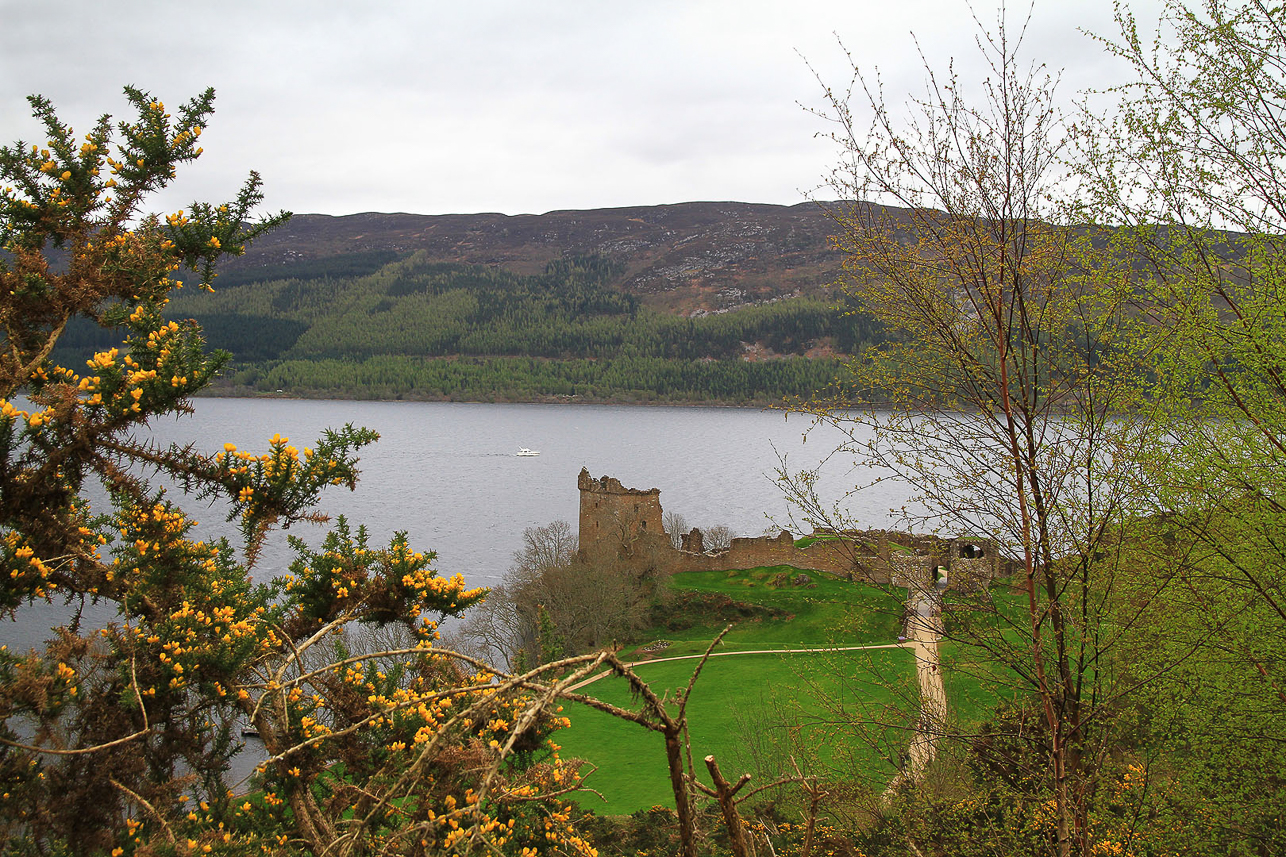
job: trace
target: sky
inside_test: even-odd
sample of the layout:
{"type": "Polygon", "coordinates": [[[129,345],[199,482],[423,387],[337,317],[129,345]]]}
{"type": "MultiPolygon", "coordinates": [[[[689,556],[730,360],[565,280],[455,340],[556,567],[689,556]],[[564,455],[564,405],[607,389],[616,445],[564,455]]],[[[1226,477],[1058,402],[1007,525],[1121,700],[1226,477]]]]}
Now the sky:
{"type": "MultiPolygon", "coordinates": [[[[855,62],[868,76],[878,72],[890,105],[924,90],[922,54],[939,74],[952,59],[966,86],[981,80],[974,16],[965,0],[486,0],[226,0],[203,4],[165,0],[0,0],[0,142],[44,142],[24,98],[36,92],[50,98],[61,116],[83,134],[100,114],[129,115],[121,87],[135,85],[174,107],[211,85],[217,91],[216,112],[201,140],[205,152],[151,207],[168,212],[194,199],[217,202],[232,198],[251,168],[263,175],[266,209],[337,215],[371,211],[431,214],[490,212],[513,214],[703,200],[793,204],[828,195],[821,186],[840,154],[822,117],[823,87],[846,88],[855,62]]],[[[1078,92],[1118,84],[1126,71],[1082,31],[1115,35],[1111,0],[1039,0],[1034,7],[1013,3],[1007,13],[1011,33],[1028,18],[1022,58],[1061,73],[1059,94],[1070,105],[1078,92]]],[[[1133,0],[1139,21],[1156,20],[1160,0],[1133,0]]],[[[982,23],[995,26],[998,8],[980,0],[972,5],[982,23]]]]}

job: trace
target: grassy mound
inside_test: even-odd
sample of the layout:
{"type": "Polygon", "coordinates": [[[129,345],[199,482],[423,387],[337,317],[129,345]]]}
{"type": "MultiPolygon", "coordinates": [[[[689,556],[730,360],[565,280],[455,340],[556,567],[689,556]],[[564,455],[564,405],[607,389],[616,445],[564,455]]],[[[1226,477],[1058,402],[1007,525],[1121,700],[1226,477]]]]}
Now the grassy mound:
{"type": "Polygon", "coordinates": [[[671,578],[674,602],[684,621],[663,623],[640,636],[647,641],[637,649],[623,652],[627,660],[647,657],[648,653],[638,651],[656,640],[670,640],[671,646],[658,656],[699,654],[728,623],[735,626],[724,639],[720,650],[749,651],[763,649],[811,648],[889,643],[896,640],[900,627],[904,595],[879,587],[839,580],[816,572],[803,572],[785,565],[744,570],[681,573],[671,578]],[[704,612],[690,610],[692,603],[718,605],[721,598],[741,607],[742,619],[715,607],[704,612]],[[791,582],[801,573],[812,579],[808,585],[795,585],[791,582]]]}

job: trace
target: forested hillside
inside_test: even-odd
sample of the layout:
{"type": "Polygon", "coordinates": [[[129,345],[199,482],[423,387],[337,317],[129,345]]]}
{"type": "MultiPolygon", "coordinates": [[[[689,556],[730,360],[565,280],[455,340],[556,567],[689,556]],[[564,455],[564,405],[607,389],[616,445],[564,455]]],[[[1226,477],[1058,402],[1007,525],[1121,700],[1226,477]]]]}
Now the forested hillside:
{"type": "MultiPolygon", "coordinates": [[[[540,274],[520,274],[498,267],[439,261],[423,250],[397,256],[391,251],[366,251],[245,270],[219,280],[213,293],[192,288],[178,293],[166,312],[173,319],[196,319],[211,346],[231,352],[234,362],[224,378],[224,389],[377,398],[535,399],[574,396],[589,400],[763,402],[808,395],[832,384],[839,358],[880,339],[880,327],[869,317],[831,295],[776,297],[720,312],[671,313],[617,287],[627,263],[601,255],[566,256],[548,262],[540,274]]],[[[86,324],[70,329],[61,347],[89,352],[107,345],[106,332],[86,324]]]]}
{"type": "Polygon", "coordinates": [[[418,251],[434,261],[486,266],[522,275],[542,274],[549,263],[570,256],[602,256],[619,264],[607,284],[639,297],[649,305],[681,313],[721,310],[782,296],[819,293],[837,279],[842,257],[830,244],[836,228],[827,206],[809,202],[788,206],[728,202],[694,202],[677,204],[606,209],[554,211],[536,215],[471,214],[431,215],[365,213],[344,216],[296,215],[283,228],[231,263],[220,276],[220,283],[298,276],[300,270],[337,274],[369,273],[381,264],[418,251]]]}

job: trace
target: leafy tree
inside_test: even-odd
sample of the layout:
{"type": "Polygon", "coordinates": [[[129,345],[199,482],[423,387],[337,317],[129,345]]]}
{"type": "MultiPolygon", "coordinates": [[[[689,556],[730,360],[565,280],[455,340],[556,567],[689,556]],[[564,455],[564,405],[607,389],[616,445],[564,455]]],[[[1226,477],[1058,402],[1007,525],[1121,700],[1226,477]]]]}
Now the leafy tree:
{"type": "Polygon", "coordinates": [[[1281,473],[1286,457],[1286,340],[1282,235],[1286,220],[1286,190],[1281,177],[1286,138],[1281,121],[1286,88],[1286,13],[1278,4],[1209,0],[1193,7],[1168,3],[1155,42],[1141,33],[1137,20],[1124,9],[1118,15],[1119,37],[1103,44],[1133,67],[1136,83],[1123,91],[1118,125],[1097,129],[1082,158],[1086,217],[1116,228],[1117,251],[1138,261],[1139,346],[1154,355],[1153,399],[1167,415],[1137,457],[1141,475],[1153,486],[1157,563],[1173,569],[1177,582],[1155,609],[1160,632],[1147,636],[1134,655],[1140,664],[1168,656],[1176,665],[1150,701],[1149,739],[1166,752],[1150,770],[1179,840],[1219,853],[1278,851],[1286,846],[1275,820],[1285,793],[1273,771],[1283,764],[1275,735],[1286,703],[1286,675],[1276,654],[1286,640],[1286,566],[1281,549],[1286,520],[1281,473]]]}
{"type": "Polygon", "coordinates": [[[998,603],[953,596],[947,635],[1002,663],[1019,696],[929,777],[894,800],[894,810],[863,844],[866,853],[901,853],[907,840],[924,853],[1274,853],[1281,850],[1278,725],[1286,695],[1279,651],[1286,636],[1282,542],[1283,326],[1281,239],[1286,200],[1281,191],[1286,20],[1276,5],[1211,1],[1194,8],[1170,4],[1154,43],[1122,9],[1119,39],[1104,44],[1135,68],[1135,82],[1119,89],[1123,109],[1105,121],[1084,114],[1075,152],[1065,148],[1047,93],[1033,76],[1017,76],[1003,31],[983,43],[994,52],[988,102],[978,111],[959,99],[955,79],[933,80],[911,128],[895,124],[876,91],[861,89],[873,120],[869,137],[839,97],[831,106],[855,168],[842,176],[849,198],[904,207],[899,213],[864,204],[837,213],[857,297],[900,339],[856,366],[855,392],[882,391],[894,413],[847,424],[831,409],[823,416],[853,428],[846,450],[919,486],[926,520],[991,536],[1018,562],[1028,607],[1019,618],[998,603]],[[1058,172],[1063,157],[1077,165],[1080,199],[1069,217],[1046,203],[1071,182],[1058,172]]]}
{"type": "MultiPolygon", "coordinates": [[[[1119,700],[1112,653],[1133,621],[1120,615],[1104,624],[1122,557],[1116,533],[1132,502],[1127,470],[1113,464],[1135,426],[1123,418],[1134,397],[1132,352],[1122,346],[1129,316],[1130,281],[1106,258],[1095,255],[1083,231],[1057,225],[1059,213],[1049,202],[1060,183],[1066,133],[1054,108],[1054,80],[1039,68],[1024,68],[1017,58],[1022,39],[1008,29],[1002,15],[998,28],[978,38],[988,74],[974,103],[952,71],[944,77],[927,68],[927,88],[904,112],[888,106],[876,84],[857,70],[847,94],[827,90],[828,112],[846,156],[832,183],[838,198],[856,201],[833,210],[838,248],[845,254],[846,291],[891,332],[891,341],[851,364],[851,394],[810,406],[821,420],[843,429],[849,439],[841,449],[882,477],[898,476],[919,492],[906,516],[913,524],[984,536],[1012,559],[1025,607],[1013,615],[983,604],[961,604],[947,633],[987,662],[1001,662],[1016,691],[1033,706],[1035,730],[1022,718],[1001,723],[1009,739],[1028,747],[1007,798],[1017,815],[1047,814],[1044,845],[1059,855],[1087,854],[1096,843],[1091,817],[1111,734],[1107,713],[1119,700]],[[888,411],[858,409],[872,392],[888,411]]],[[[816,474],[805,474],[789,485],[816,525],[847,528],[812,492],[816,474]]]]}
{"type": "Polygon", "coordinates": [[[48,142],[0,148],[0,323],[5,331],[0,368],[0,605],[13,612],[42,601],[109,604],[115,616],[105,627],[61,626],[43,652],[0,651],[0,837],[13,852],[110,854],[256,851],[338,853],[583,852],[556,800],[538,805],[531,798],[568,788],[576,778],[542,743],[559,721],[538,673],[502,678],[435,646],[437,620],[477,602],[484,593],[434,573],[431,554],[413,550],[401,534],[381,548],[341,518],[318,549],[292,539],[297,558],[286,575],[256,584],[250,571],[268,528],[322,517],[314,510],[324,486],[356,483],[355,452],[377,435],[347,426],[302,449],[275,435],[258,455],[229,445],[213,454],[149,442],[145,426],[156,416],[193,411],[187,398],[210,382],[227,355],[206,356],[198,326],[164,318],[176,269],[189,268],[210,289],[216,261],[285,219],[285,213],[253,220],[260,180],[253,173],[235,199],[221,206],[199,203],[163,218],[141,214],[145,199],[201,153],[197,141],[212,110],[212,90],[171,112],[147,93],[125,89],[135,118],[115,125],[106,115],[79,139],[42,97],[30,99],[48,142]],[[145,478],[158,471],[198,498],[224,498],[243,536],[241,546],[195,541],[183,509],[145,478]],[[117,333],[119,346],[98,351],[80,370],[50,358],[69,323],[80,317],[117,333]],[[249,792],[235,794],[224,779],[244,725],[254,725],[270,755],[249,792]],[[346,630],[401,627],[403,643],[382,650],[356,649],[346,630]],[[84,489],[94,479],[107,486],[111,507],[91,506],[84,489]]]}

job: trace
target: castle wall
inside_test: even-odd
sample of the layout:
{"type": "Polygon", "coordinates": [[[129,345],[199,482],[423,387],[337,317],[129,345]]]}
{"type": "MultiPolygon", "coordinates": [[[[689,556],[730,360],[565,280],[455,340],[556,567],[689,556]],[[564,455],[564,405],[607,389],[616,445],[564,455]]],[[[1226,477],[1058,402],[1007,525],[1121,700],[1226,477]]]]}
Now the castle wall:
{"type": "Polygon", "coordinates": [[[787,565],[803,570],[820,572],[843,578],[881,584],[889,584],[894,570],[887,557],[862,550],[859,543],[844,537],[814,542],[806,547],[795,547],[795,536],[783,530],[778,536],[734,538],[728,550],[717,552],[700,552],[672,549],[660,553],[660,564],[665,571],[672,573],[691,571],[718,571],[766,566],[787,565]]]}
{"type": "Polygon", "coordinates": [[[940,565],[934,557],[897,552],[890,557],[890,581],[893,585],[930,591],[934,585],[934,569],[940,565]]]}
{"type": "Polygon", "coordinates": [[[716,571],[782,565],[880,584],[933,587],[937,569],[945,570],[950,588],[970,589],[984,586],[1002,571],[1002,561],[994,546],[985,540],[967,536],[951,539],[882,530],[813,533],[816,539],[805,547],[796,547],[794,535],[783,530],[777,535],[733,539],[727,551],[702,552],[703,539],[699,529],[682,535],[683,549],[675,549],[663,528],[659,489],[628,489],[612,477],[591,478],[587,469],[582,469],[577,482],[580,490],[580,552],[584,558],[637,555],[667,574],[689,571],[716,571]]]}

